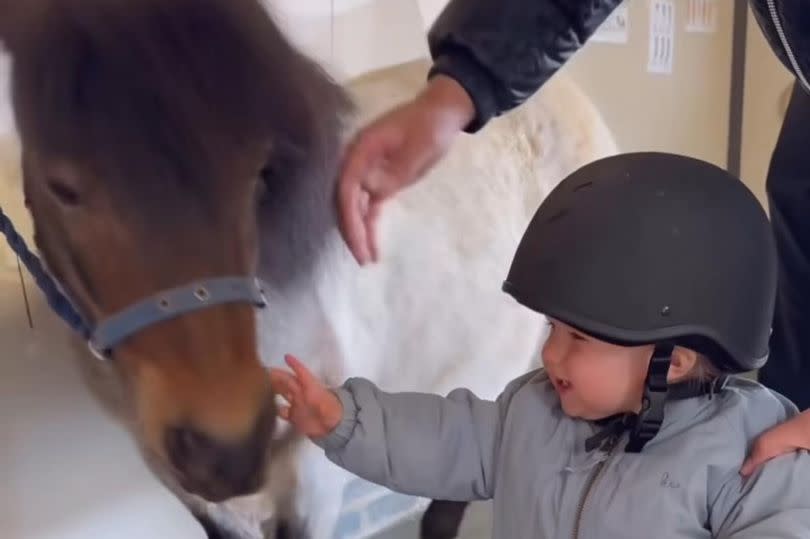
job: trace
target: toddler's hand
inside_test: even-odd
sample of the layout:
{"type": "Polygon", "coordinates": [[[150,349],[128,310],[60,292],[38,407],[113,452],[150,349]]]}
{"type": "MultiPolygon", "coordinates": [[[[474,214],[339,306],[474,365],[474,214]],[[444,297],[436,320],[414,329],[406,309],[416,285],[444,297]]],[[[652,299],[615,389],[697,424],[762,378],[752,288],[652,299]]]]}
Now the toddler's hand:
{"type": "Polygon", "coordinates": [[[284,360],[292,370],[292,374],[286,371],[274,368],[270,368],[271,385],[274,391],[279,394],[287,401],[288,405],[281,408],[278,413],[282,418],[288,421],[301,433],[311,438],[320,438],[329,434],[341,422],[343,411],[342,406],[336,395],[317,380],[314,376],[301,362],[291,355],[287,355],[284,360]]]}
{"type": "Polygon", "coordinates": [[[746,477],[752,474],[758,466],[775,457],[801,449],[810,449],[810,409],[762,434],[755,442],[751,452],[740,471],[741,475],[746,477]]]}

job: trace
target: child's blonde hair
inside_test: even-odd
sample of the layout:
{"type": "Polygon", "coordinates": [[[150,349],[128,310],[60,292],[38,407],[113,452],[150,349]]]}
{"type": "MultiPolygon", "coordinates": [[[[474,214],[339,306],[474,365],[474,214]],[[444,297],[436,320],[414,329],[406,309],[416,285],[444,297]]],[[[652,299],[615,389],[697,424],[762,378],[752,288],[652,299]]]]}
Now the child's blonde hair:
{"type": "Polygon", "coordinates": [[[692,368],[683,378],[683,380],[693,380],[701,382],[708,381],[718,377],[723,374],[707,356],[696,352],[697,360],[692,368]]]}
{"type": "Polygon", "coordinates": [[[695,363],[690,370],[683,375],[674,380],[669,383],[684,383],[698,387],[708,383],[712,383],[724,376],[724,372],[720,369],[711,361],[707,355],[691,350],[696,356],[695,363]]]}

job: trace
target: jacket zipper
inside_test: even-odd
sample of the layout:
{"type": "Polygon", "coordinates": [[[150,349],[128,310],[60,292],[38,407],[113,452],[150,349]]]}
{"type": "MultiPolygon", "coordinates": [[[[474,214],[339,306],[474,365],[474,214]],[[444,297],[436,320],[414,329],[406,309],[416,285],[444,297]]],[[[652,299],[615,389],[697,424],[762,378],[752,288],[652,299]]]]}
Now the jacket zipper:
{"type": "Polygon", "coordinates": [[[588,500],[589,495],[597,481],[601,476],[608,463],[612,457],[618,445],[619,436],[614,436],[608,443],[608,453],[605,459],[598,463],[596,467],[590,476],[578,506],[576,514],[575,523],[572,535],[572,539],[579,539],[579,535],[582,517],[588,500]]]}
{"type": "Polygon", "coordinates": [[[767,3],[771,17],[773,23],[790,63],[792,66],[797,77],[805,89],[805,90],[810,91],[810,85],[802,72],[799,64],[788,42],[780,19],[778,15],[775,3],[777,0],[767,0],[767,3]]]}

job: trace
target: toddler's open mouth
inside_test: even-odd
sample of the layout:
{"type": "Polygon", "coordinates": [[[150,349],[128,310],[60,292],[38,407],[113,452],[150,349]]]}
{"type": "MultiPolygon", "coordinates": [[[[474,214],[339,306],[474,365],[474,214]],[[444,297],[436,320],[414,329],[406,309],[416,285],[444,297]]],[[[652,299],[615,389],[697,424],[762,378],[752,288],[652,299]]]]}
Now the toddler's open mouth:
{"type": "Polygon", "coordinates": [[[565,392],[571,388],[571,384],[569,380],[562,378],[554,378],[555,383],[554,384],[559,392],[565,392]]]}

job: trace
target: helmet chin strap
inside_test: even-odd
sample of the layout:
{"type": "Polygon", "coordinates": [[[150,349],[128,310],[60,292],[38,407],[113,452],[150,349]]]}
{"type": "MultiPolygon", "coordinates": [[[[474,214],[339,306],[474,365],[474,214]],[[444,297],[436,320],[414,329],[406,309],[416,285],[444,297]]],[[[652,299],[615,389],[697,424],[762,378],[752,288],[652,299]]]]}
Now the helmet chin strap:
{"type": "Polygon", "coordinates": [[[656,436],[663,423],[665,402],[670,398],[675,399],[689,398],[721,391],[725,383],[725,376],[717,383],[713,382],[705,384],[691,385],[687,383],[668,386],[667,378],[674,345],[670,343],[661,343],[656,345],[647,373],[641,409],[640,413],[620,413],[596,422],[603,426],[602,430],[586,440],[585,449],[589,451],[599,448],[613,447],[621,433],[629,431],[630,435],[625,451],[631,453],[640,453],[645,445],[656,436]]]}
{"type": "Polygon", "coordinates": [[[673,343],[658,343],[655,348],[647,373],[641,410],[636,419],[635,425],[630,434],[630,438],[625,450],[631,453],[641,452],[645,445],[656,436],[663,422],[664,416],[664,409],[668,394],[669,388],[667,381],[668,374],[674,347],[673,343]]]}
{"type": "Polygon", "coordinates": [[[601,448],[603,452],[613,448],[621,435],[626,432],[630,433],[629,441],[625,448],[626,453],[640,453],[648,442],[655,438],[663,424],[666,401],[676,401],[706,396],[710,399],[726,390],[730,376],[722,375],[702,380],[689,380],[668,384],[667,377],[674,347],[673,343],[660,343],[656,345],[646,377],[641,413],[619,413],[595,422],[603,428],[585,441],[585,447],[588,452],[601,448]]]}

